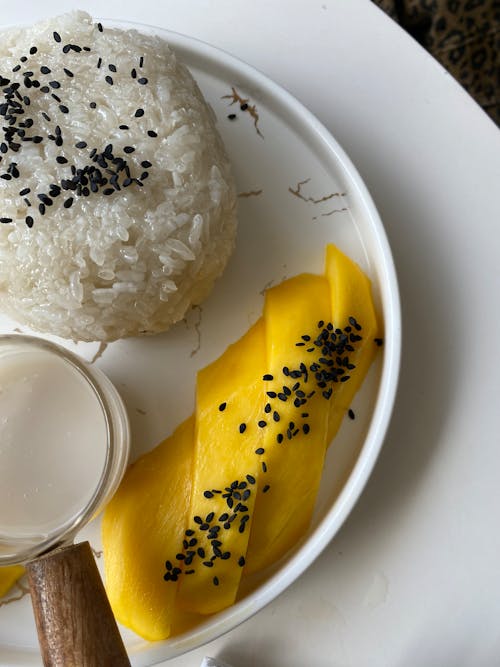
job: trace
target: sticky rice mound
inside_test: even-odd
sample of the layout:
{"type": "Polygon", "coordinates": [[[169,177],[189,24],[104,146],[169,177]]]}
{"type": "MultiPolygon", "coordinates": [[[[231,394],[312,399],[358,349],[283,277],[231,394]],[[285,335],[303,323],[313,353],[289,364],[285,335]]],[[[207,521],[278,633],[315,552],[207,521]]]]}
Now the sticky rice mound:
{"type": "Polygon", "coordinates": [[[215,118],[188,70],[161,38],[102,26],[85,13],[75,12],[26,28],[3,32],[0,42],[0,309],[34,330],[82,341],[108,341],[123,337],[164,331],[207,296],[233,250],[236,228],[236,197],[231,167],[215,125],[215,118]]]}

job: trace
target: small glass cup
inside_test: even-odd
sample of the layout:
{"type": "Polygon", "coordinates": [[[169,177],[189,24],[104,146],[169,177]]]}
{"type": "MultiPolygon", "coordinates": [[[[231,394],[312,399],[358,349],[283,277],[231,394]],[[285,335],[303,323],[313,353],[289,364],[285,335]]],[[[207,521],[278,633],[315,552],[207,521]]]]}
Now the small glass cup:
{"type": "MultiPolygon", "coordinates": [[[[29,359],[44,358],[49,364],[53,361],[63,384],[66,372],[69,386],[81,387],[86,405],[95,406],[95,415],[102,427],[99,432],[103,434],[102,445],[104,452],[97,450],[99,454],[95,467],[96,475],[92,479],[92,484],[79,507],[79,499],[75,500],[66,513],[63,506],[60,513],[63,518],[58,523],[40,531],[29,531],[24,535],[5,534],[0,525],[0,565],[27,562],[54,548],[71,543],[79,530],[97,515],[114,493],[125,471],[128,459],[130,443],[130,427],[125,407],[119,393],[109,379],[98,369],[92,368],[77,356],[59,345],[37,337],[13,334],[0,336],[0,393],[2,389],[2,381],[18,361],[25,361],[25,368],[29,359]]],[[[17,468],[18,453],[11,451],[8,455],[14,457],[16,467],[12,475],[11,485],[18,484],[23,474],[22,464],[17,468]]],[[[40,470],[40,482],[36,489],[37,493],[57,493],[58,489],[46,490],[58,485],[43,482],[44,473],[40,470]]],[[[29,460],[29,453],[20,451],[20,459],[29,460]]],[[[38,474],[31,461],[30,475],[38,474]]],[[[0,412],[0,417],[5,423],[9,416],[0,412]]],[[[2,465],[2,444],[0,440],[0,465],[2,465]]],[[[73,470],[74,479],[78,479],[79,470],[73,470]]],[[[49,381],[47,388],[49,401],[51,388],[49,381]]],[[[9,512],[9,508],[4,507],[1,512],[9,512]]],[[[13,442],[9,445],[11,449],[17,444],[13,442]]],[[[52,498],[48,505],[55,505],[52,498]]],[[[29,396],[29,388],[23,396],[29,396]]],[[[78,456],[74,464],[78,467],[78,456]]],[[[70,440],[69,433],[65,437],[70,440]]],[[[44,454],[40,450],[37,455],[44,454]]]]}

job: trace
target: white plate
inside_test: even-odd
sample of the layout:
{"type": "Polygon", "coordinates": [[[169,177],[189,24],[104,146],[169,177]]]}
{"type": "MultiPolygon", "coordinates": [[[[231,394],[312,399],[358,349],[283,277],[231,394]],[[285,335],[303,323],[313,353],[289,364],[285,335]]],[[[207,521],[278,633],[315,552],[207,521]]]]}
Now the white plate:
{"type": "MultiPolygon", "coordinates": [[[[397,283],[385,232],[373,203],[356,169],[328,131],[292,96],[257,71],[233,57],[199,41],[152,27],[113,23],[120,27],[132,27],[164,36],[195,77],[218,118],[218,125],[234,167],[239,194],[239,232],[236,251],[209,299],[166,334],[150,338],[124,340],[105,346],[56,340],[97,365],[112,379],[125,400],[132,424],[133,458],[157,444],[194,410],[195,372],[219,355],[229,343],[238,338],[261,313],[264,289],[302,271],[322,272],[324,247],[331,241],[359,263],[372,279],[376,300],[383,318],[385,344],[353,405],[356,420],[346,420],[328,454],[313,523],[303,541],[280,565],[230,609],[208,618],[203,625],[165,642],[147,643],[125,629],[123,633],[134,666],[145,666],[178,655],[215,638],[250,617],[293,582],[325,547],[345,520],[367,481],[383,441],[395,397],[400,355],[400,316],[397,283]],[[256,109],[258,121],[229,98],[234,91],[256,109]]],[[[5,665],[41,665],[28,596],[17,586],[0,603],[0,657],[5,665]]],[[[89,539],[99,555],[100,546],[98,521],[84,530],[81,537],[89,539]]],[[[0,316],[0,331],[29,330],[0,316]]]]}

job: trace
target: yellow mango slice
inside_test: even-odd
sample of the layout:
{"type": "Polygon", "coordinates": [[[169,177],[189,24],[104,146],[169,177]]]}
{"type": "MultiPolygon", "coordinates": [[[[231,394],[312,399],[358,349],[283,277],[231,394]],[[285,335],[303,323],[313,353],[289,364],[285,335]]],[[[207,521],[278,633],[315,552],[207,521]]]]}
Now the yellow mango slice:
{"type": "Polygon", "coordinates": [[[262,378],[265,368],[263,320],[259,320],[239,341],[229,347],[220,358],[199,372],[197,379],[196,422],[196,441],[193,461],[191,501],[187,539],[191,547],[184,550],[183,574],[180,578],[177,603],[184,610],[205,614],[216,612],[232,604],[235,600],[245,559],[260,467],[259,458],[254,452],[260,445],[263,436],[257,424],[262,408],[262,378]]]}
{"type": "Polygon", "coordinates": [[[176,585],[164,580],[165,562],[169,555],[176,554],[183,540],[190,494],[192,457],[194,437],[194,418],[190,417],[176,429],[173,435],[133,464],[127,471],[117,492],[105,509],[102,525],[106,588],[114,614],[120,622],[148,640],[159,640],[169,636],[174,608],[176,585]]]}
{"type": "Polygon", "coordinates": [[[0,567],[0,597],[3,597],[11,588],[21,576],[23,576],[25,569],[20,565],[14,565],[10,566],[4,566],[0,567]]]}
{"type": "Polygon", "coordinates": [[[350,341],[354,350],[346,350],[345,355],[349,357],[349,364],[356,367],[346,369],[345,375],[350,377],[348,381],[336,383],[334,391],[334,401],[332,399],[329,420],[328,439],[330,443],[335,436],[355,394],[361,385],[377,351],[377,347],[373,339],[380,335],[372,297],[370,281],[357,264],[340,251],[336,246],[329,244],[326,249],[325,272],[330,284],[332,308],[332,321],[335,327],[342,330],[348,337],[361,337],[361,340],[350,341]],[[345,332],[346,327],[351,330],[345,332]],[[350,318],[355,318],[351,323],[350,318]]]}
{"type": "Polygon", "coordinates": [[[325,450],[338,429],[376,353],[375,337],[379,336],[369,280],[355,263],[333,246],[327,246],[324,276],[301,274],[267,291],[263,316],[241,339],[229,347],[221,357],[198,373],[195,415],[182,424],[172,436],[130,467],[118,491],[106,509],[103,520],[106,584],[112,607],[119,621],[148,640],[161,639],[198,623],[202,616],[228,607],[236,600],[242,577],[262,570],[280,559],[301,538],[309,525],[322,473],[325,450]]]}
{"type": "Polygon", "coordinates": [[[329,405],[308,366],[321,356],[321,349],[310,342],[318,335],[318,321],[329,322],[331,313],[330,288],[325,277],[303,273],[267,291],[264,310],[266,333],[267,372],[271,378],[266,384],[268,412],[261,415],[268,424],[263,430],[264,436],[262,460],[268,472],[261,474],[247,558],[245,575],[260,570],[277,560],[295,544],[305,531],[309,523],[314,506],[322,471],[326,446],[329,405]]]}

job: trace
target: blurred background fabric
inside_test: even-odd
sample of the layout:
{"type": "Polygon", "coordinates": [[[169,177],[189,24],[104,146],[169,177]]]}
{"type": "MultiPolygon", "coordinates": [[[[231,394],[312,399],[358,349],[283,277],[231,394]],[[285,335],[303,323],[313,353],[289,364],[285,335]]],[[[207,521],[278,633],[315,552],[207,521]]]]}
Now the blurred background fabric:
{"type": "Polygon", "coordinates": [[[499,102],[500,76],[500,0],[372,0],[412,36],[448,70],[500,127],[500,106],[499,102]]]}

